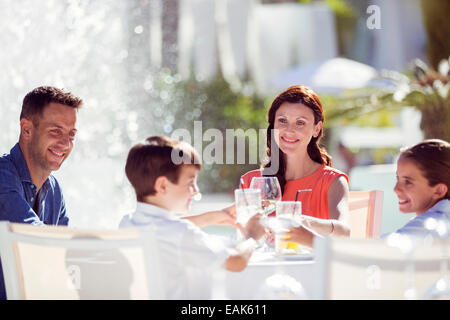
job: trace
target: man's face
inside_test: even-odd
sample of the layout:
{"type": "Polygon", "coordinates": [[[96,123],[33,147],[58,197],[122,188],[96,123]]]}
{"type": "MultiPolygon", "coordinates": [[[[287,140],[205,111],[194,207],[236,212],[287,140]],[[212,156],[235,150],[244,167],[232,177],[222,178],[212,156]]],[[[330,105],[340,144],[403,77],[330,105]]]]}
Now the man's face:
{"type": "Polygon", "coordinates": [[[51,171],[58,170],[61,165],[69,155],[72,149],[75,136],[77,131],[75,127],[77,118],[76,115],[77,111],[75,108],[61,104],[52,102],[45,107],[42,114],[32,126],[32,133],[29,145],[29,155],[34,167],[43,170],[49,174],[51,171]]]}
{"type": "Polygon", "coordinates": [[[188,212],[193,198],[199,191],[197,184],[197,177],[199,170],[197,167],[190,165],[183,165],[180,171],[180,175],[177,183],[175,184],[169,181],[168,182],[168,188],[167,192],[168,198],[167,204],[170,206],[169,211],[177,213],[184,213],[188,212]]]}

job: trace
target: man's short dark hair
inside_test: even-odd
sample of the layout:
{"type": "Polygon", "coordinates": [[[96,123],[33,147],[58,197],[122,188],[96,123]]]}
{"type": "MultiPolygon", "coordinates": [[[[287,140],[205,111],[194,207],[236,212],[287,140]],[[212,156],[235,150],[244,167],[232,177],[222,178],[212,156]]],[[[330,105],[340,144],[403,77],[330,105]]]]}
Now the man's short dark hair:
{"type": "Polygon", "coordinates": [[[163,176],[167,177],[172,183],[177,183],[180,175],[181,169],[184,165],[192,165],[201,170],[201,164],[200,157],[193,147],[187,143],[164,136],[154,136],[146,139],[146,141],[133,146],[129,152],[125,168],[126,175],[135,190],[138,201],[142,201],[143,197],[156,194],[156,190],[153,188],[158,177],[163,176]]]}
{"type": "Polygon", "coordinates": [[[54,87],[48,86],[42,86],[34,89],[25,96],[23,100],[22,108],[20,116],[20,119],[25,118],[33,121],[33,123],[37,124],[37,119],[41,116],[44,109],[49,103],[57,103],[61,104],[78,109],[82,107],[82,99],[65,90],[54,87]]]}

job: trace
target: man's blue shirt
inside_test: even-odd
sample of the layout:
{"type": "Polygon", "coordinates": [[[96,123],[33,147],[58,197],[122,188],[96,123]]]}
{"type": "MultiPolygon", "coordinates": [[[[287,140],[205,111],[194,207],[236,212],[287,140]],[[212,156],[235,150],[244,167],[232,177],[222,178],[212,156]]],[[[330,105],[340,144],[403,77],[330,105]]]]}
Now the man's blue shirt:
{"type": "MultiPolygon", "coordinates": [[[[51,175],[46,180],[37,194],[37,187],[33,183],[24,157],[18,143],[11,149],[10,154],[6,154],[0,157],[0,220],[4,220],[19,223],[28,223],[38,225],[68,225],[69,220],[66,214],[66,209],[64,200],[61,189],[56,179],[51,175]],[[35,201],[38,201],[38,212],[34,212],[35,201]]],[[[5,299],[5,290],[3,280],[3,274],[0,263],[0,299],[5,299]]]]}

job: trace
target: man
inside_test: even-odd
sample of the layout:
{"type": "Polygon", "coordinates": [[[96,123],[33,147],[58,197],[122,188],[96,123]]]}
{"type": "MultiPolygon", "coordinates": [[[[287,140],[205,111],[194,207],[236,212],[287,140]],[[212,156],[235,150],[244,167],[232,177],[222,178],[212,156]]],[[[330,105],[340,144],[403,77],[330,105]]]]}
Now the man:
{"type": "MultiPolygon", "coordinates": [[[[77,131],[76,126],[77,112],[82,104],[82,100],[70,93],[54,87],[45,86],[36,88],[27,94],[23,101],[20,117],[20,133],[19,142],[11,149],[10,153],[0,157],[0,219],[18,223],[28,223],[38,225],[68,225],[69,219],[66,214],[65,204],[61,189],[56,179],[50,173],[58,169],[71,152],[75,136],[77,131]]],[[[2,270],[0,266],[0,299],[6,299],[2,270]]]]}

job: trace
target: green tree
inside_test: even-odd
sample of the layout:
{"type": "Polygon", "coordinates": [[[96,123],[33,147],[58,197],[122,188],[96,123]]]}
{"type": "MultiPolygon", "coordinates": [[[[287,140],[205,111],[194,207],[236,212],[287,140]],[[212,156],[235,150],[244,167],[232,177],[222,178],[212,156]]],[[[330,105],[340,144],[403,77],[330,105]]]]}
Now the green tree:
{"type": "MultiPolygon", "coordinates": [[[[226,147],[227,129],[236,131],[241,128],[244,132],[251,128],[257,132],[261,129],[267,127],[266,118],[266,100],[256,95],[249,85],[244,85],[243,92],[234,91],[220,73],[219,74],[210,81],[198,81],[193,77],[185,81],[181,81],[173,85],[161,84],[161,90],[166,90],[171,98],[170,108],[174,116],[173,128],[186,129],[190,134],[193,143],[195,133],[194,128],[194,121],[201,121],[202,135],[209,129],[215,129],[221,132],[223,139],[223,163],[208,164],[204,162],[203,169],[199,176],[199,183],[202,190],[207,193],[218,192],[229,192],[238,186],[240,176],[247,171],[258,168],[260,164],[259,158],[257,163],[249,163],[250,156],[255,156],[255,152],[259,153],[259,149],[250,148],[248,139],[246,137],[245,164],[237,164],[236,140],[234,146],[235,161],[231,164],[226,163],[226,147]]],[[[204,153],[207,147],[216,141],[201,141],[204,153]]]]}

